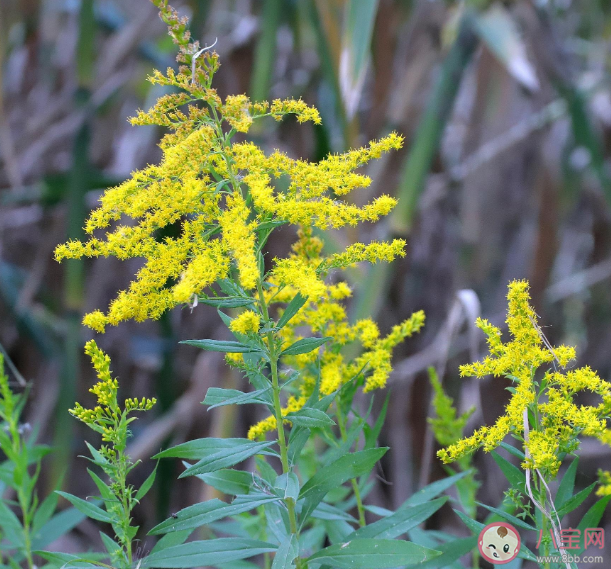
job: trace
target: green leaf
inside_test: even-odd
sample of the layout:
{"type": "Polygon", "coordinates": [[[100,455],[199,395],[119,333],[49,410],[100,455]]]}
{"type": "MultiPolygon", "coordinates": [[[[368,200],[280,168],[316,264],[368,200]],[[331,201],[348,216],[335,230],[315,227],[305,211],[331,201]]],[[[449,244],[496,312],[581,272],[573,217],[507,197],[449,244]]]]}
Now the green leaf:
{"type": "Polygon", "coordinates": [[[116,499],[108,485],[101,480],[101,479],[96,473],[89,469],[86,469],[89,475],[96,485],[101,497],[105,500],[111,500],[116,499]]]}
{"type": "Polygon", "coordinates": [[[429,501],[444,491],[469,474],[470,471],[465,471],[432,483],[426,486],[414,494],[408,499],[404,503],[401,507],[418,505],[429,501]]]}
{"type": "Polygon", "coordinates": [[[120,545],[113,539],[105,533],[100,531],[99,534],[102,541],[108,553],[111,557],[120,549],[120,545]]]}
{"type": "Polygon", "coordinates": [[[150,555],[157,553],[168,548],[183,544],[188,538],[191,534],[193,530],[184,530],[169,533],[164,535],[158,541],[150,552],[150,555]]]}
{"type": "Polygon", "coordinates": [[[148,492],[151,488],[154,482],[156,473],[158,462],[151,473],[143,483],[137,492],[135,498],[136,501],[140,501],[148,492]]]}
{"type": "Polygon", "coordinates": [[[375,539],[354,539],[346,543],[333,545],[318,552],[308,558],[308,562],[314,561],[322,565],[326,564],[342,569],[389,569],[409,565],[419,564],[441,554],[437,551],[428,549],[410,542],[399,540],[375,539]]]}
{"type": "Polygon", "coordinates": [[[260,231],[264,231],[278,227],[284,225],[289,222],[283,220],[269,220],[271,221],[266,221],[259,224],[255,229],[255,231],[259,232],[260,231]]]}
{"type": "Polygon", "coordinates": [[[230,469],[223,469],[212,473],[202,474],[197,476],[198,478],[219,491],[229,495],[235,495],[248,493],[253,482],[256,477],[252,474],[248,472],[230,469]]]}
{"type": "Polygon", "coordinates": [[[37,509],[34,515],[31,529],[34,534],[52,517],[57,507],[58,495],[53,491],[40,505],[37,509]]]}
{"type": "Polygon", "coordinates": [[[297,341],[287,348],[280,354],[281,356],[296,355],[308,353],[318,348],[322,345],[333,338],[329,337],[324,337],[322,338],[307,338],[301,339],[297,341]]]}
{"type": "Polygon", "coordinates": [[[349,480],[369,473],[375,464],[387,451],[387,447],[371,449],[345,455],[329,465],[322,468],[303,485],[300,494],[300,498],[304,498],[305,502],[302,511],[302,525],[324,497],[330,490],[339,486],[349,480]]]}
{"type": "Polygon", "coordinates": [[[390,398],[390,389],[386,396],[383,406],[373,427],[373,428],[366,430],[365,439],[365,445],[363,449],[374,448],[378,439],[386,417],[388,406],[390,398]]]}
{"type": "Polygon", "coordinates": [[[70,502],[76,508],[90,518],[103,522],[112,523],[112,518],[103,510],[97,506],[66,492],[58,491],[55,492],[70,502]]]}
{"type": "MultiPolygon", "coordinates": [[[[92,462],[97,465],[103,468],[104,466],[108,465],[107,459],[103,457],[103,455],[89,443],[86,440],[85,442],[93,458],[92,462]]],[[[87,459],[90,460],[92,459],[87,459]]]]}
{"type": "Polygon", "coordinates": [[[154,568],[162,569],[169,568],[186,568],[215,565],[232,561],[251,557],[265,553],[275,552],[277,548],[272,544],[260,541],[240,538],[219,538],[205,541],[195,541],[166,548],[150,555],[142,560],[140,565],[141,569],[154,568]]]}
{"type": "Polygon", "coordinates": [[[491,455],[509,482],[511,486],[526,495],[526,477],[524,471],[512,464],[506,459],[493,450],[491,455]]]}
{"type": "Polygon", "coordinates": [[[257,390],[253,392],[244,392],[234,389],[226,389],[213,387],[208,389],[205,399],[202,404],[208,405],[210,410],[220,406],[236,404],[248,404],[253,403],[268,404],[272,403],[270,396],[264,397],[271,389],[271,385],[263,389],[257,390]]]}
{"type": "Polygon", "coordinates": [[[274,487],[280,490],[284,499],[291,498],[296,501],[299,495],[300,485],[297,475],[293,472],[289,472],[288,474],[279,475],[276,479],[274,487]]]}
{"type": "Polygon", "coordinates": [[[537,531],[537,528],[510,514],[500,509],[489,506],[479,502],[476,502],[476,504],[505,519],[515,526],[524,529],[533,531],[537,531]]]}
{"type": "Polygon", "coordinates": [[[291,429],[289,436],[288,456],[290,464],[294,464],[300,455],[303,448],[309,439],[310,435],[309,429],[302,427],[295,427],[291,429]]]}
{"type": "Polygon", "coordinates": [[[198,439],[181,444],[161,452],[152,457],[155,459],[164,458],[178,458],[186,460],[200,460],[223,450],[235,449],[236,450],[246,445],[251,445],[254,443],[248,439],[242,438],[205,438],[198,439]]]}
{"type": "Polygon", "coordinates": [[[231,297],[211,298],[207,298],[199,297],[198,300],[199,303],[212,306],[219,308],[233,308],[247,306],[253,304],[253,299],[249,298],[239,297],[231,297]]]}
{"type": "Polygon", "coordinates": [[[441,554],[441,555],[429,561],[427,561],[419,565],[419,569],[444,569],[449,567],[462,556],[465,555],[477,547],[477,537],[473,536],[466,538],[456,539],[434,546],[441,554]]]}
{"type": "Polygon", "coordinates": [[[289,303],[286,308],[276,325],[278,329],[283,328],[297,313],[300,309],[304,306],[308,299],[309,298],[300,294],[302,293],[298,293],[289,303]]]}
{"type": "MultiPolygon", "coordinates": [[[[327,465],[338,459],[340,457],[350,452],[353,446],[358,439],[365,426],[367,426],[365,420],[361,418],[355,418],[350,426],[346,435],[346,439],[340,442],[339,446],[330,447],[324,454],[321,461],[322,465],[327,465]]],[[[374,448],[375,444],[371,446],[364,445],[363,451],[369,448],[374,448]]]]}
{"type": "Polygon", "coordinates": [[[99,565],[94,562],[96,561],[90,558],[94,556],[87,557],[80,555],[76,555],[56,552],[38,551],[33,551],[34,554],[39,556],[50,562],[55,566],[70,569],[78,569],[99,568],[99,565]]]}
{"type": "Polygon", "coordinates": [[[596,482],[590,485],[576,494],[566,501],[562,508],[557,510],[558,516],[562,519],[563,516],[574,510],[581,505],[590,494],[596,485],[596,482]]]}
{"type": "Polygon", "coordinates": [[[442,497],[435,500],[412,507],[401,508],[393,514],[378,521],[357,530],[352,534],[347,539],[364,538],[392,539],[397,538],[430,517],[434,513],[441,508],[448,498],[442,497]]]}
{"type": "Polygon", "coordinates": [[[568,467],[561,481],[556,494],[554,506],[557,510],[561,509],[572,496],[574,488],[576,474],[579,461],[577,456],[568,467]]]}
{"type": "Polygon", "coordinates": [[[23,547],[24,541],[24,536],[22,524],[12,510],[7,505],[2,499],[0,502],[0,528],[2,529],[3,537],[7,539],[14,547],[23,547]]]}
{"type": "Polygon", "coordinates": [[[308,428],[323,428],[335,425],[335,422],[323,411],[309,407],[304,407],[298,411],[289,413],[284,417],[289,420],[290,420],[293,425],[308,428]]]}
{"type": "Polygon", "coordinates": [[[66,534],[79,524],[87,516],[75,508],[69,508],[55,515],[36,532],[32,535],[32,549],[42,549],[66,534]]]}
{"type": "Polygon", "coordinates": [[[248,441],[248,443],[244,443],[238,447],[221,450],[204,458],[180,474],[179,478],[212,472],[235,465],[254,455],[259,453],[268,448],[274,443],[273,441],[261,442],[248,441]]]}
{"type": "Polygon", "coordinates": [[[258,348],[253,347],[240,343],[242,342],[215,340],[204,339],[202,340],[188,340],[182,341],[179,343],[189,345],[208,351],[213,351],[227,353],[244,353],[261,352],[258,348]]]}
{"type": "Polygon", "coordinates": [[[371,449],[348,454],[329,465],[321,469],[305,483],[300,492],[300,498],[309,498],[316,495],[321,495],[321,499],[330,490],[342,484],[351,478],[355,478],[369,472],[375,464],[387,451],[388,447],[380,447],[382,448],[371,449]]]}
{"type": "Polygon", "coordinates": [[[215,521],[251,510],[270,502],[279,500],[276,496],[260,495],[242,496],[238,496],[234,502],[230,504],[217,499],[215,499],[187,507],[150,530],[149,535],[156,535],[171,532],[197,528],[215,521]]]}
{"type": "Polygon", "coordinates": [[[522,461],[526,458],[525,454],[520,450],[513,446],[505,442],[500,442],[500,446],[510,454],[511,454],[516,457],[522,461]]]}
{"type": "Polygon", "coordinates": [[[295,536],[293,533],[289,540],[283,541],[275,554],[273,563],[271,569],[292,569],[294,566],[294,561],[298,554],[298,544],[295,536]]]}
{"type": "MultiPolygon", "coordinates": [[[[334,520],[340,520],[352,523],[358,523],[358,521],[351,515],[347,512],[325,502],[321,502],[311,514],[312,518],[331,521],[334,520]]],[[[300,514],[301,511],[298,506],[298,511],[300,514]]]]}
{"type": "MultiPolygon", "coordinates": [[[[611,496],[605,496],[596,502],[586,513],[579,524],[577,528],[582,534],[588,528],[597,528],[600,521],[611,498],[611,496]]],[[[584,548],[581,548],[579,551],[575,551],[574,555],[579,555],[583,552],[584,548]]]]}

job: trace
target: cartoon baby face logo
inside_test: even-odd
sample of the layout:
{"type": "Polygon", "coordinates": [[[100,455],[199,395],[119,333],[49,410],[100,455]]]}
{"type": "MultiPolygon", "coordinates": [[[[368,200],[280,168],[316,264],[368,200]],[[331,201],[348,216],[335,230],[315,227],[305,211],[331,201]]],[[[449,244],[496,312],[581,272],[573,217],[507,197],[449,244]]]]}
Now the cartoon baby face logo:
{"type": "Polygon", "coordinates": [[[508,563],[517,557],[521,544],[521,539],[517,531],[511,524],[500,522],[495,522],[484,527],[481,532],[478,539],[478,548],[483,558],[495,565],[499,565],[508,563]]]}

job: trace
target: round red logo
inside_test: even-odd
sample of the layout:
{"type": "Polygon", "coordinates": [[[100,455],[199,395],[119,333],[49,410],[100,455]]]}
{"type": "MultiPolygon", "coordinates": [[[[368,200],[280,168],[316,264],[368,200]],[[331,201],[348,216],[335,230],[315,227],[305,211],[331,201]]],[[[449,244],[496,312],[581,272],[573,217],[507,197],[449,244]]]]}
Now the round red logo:
{"type": "Polygon", "coordinates": [[[478,549],[483,558],[493,564],[499,565],[508,563],[517,557],[521,544],[521,539],[519,534],[515,527],[510,524],[502,522],[495,522],[485,526],[480,533],[478,540],[478,549]]]}

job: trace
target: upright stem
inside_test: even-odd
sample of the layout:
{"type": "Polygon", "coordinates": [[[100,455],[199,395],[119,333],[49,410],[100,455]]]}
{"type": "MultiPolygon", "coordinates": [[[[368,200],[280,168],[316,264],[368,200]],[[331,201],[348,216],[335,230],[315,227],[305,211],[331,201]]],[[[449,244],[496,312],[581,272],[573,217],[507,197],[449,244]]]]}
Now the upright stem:
{"type": "MultiPolygon", "coordinates": [[[[273,401],[274,413],[277,424],[278,441],[280,449],[281,462],[283,474],[288,474],[290,471],[287,448],[283,423],[282,410],[280,399],[280,390],[278,374],[278,362],[279,356],[276,351],[273,333],[269,332],[267,336],[268,340],[268,346],[270,353],[270,362],[272,379],[273,401]]],[[[298,534],[295,510],[295,501],[291,498],[286,498],[285,501],[288,511],[291,533],[296,535],[298,534]]],[[[269,320],[269,314],[265,300],[262,287],[261,280],[258,281],[258,290],[260,305],[265,320],[269,320]]]]}
{"type": "Polygon", "coordinates": [[[27,457],[22,447],[21,436],[19,432],[18,417],[14,414],[9,417],[9,429],[12,441],[13,452],[19,462],[15,462],[15,469],[20,472],[18,478],[22,481],[17,492],[19,505],[22,512],[24,543],[24,549],[27,565],[29,569],[34,568],[31,543],[31,513],[30,509],[31,503],[31,495],[27,489],[30,480],[28,473],[27,457]]]}
{"type": "MultiPolygon", "coordinates": [[[[546,516],[541,511],[542,527],[543,556],[546,558],[549,556],[549,546],[547,540],[543,541],[543,538],[547,538],[548,528],[548,520],[546,516]]],[[[541,504],[545,504],[546,497],[545,490],[539,481],[539,501],[541,504]]],[[[546,560],[544,564],[544,569],[551,569],[551,563],[546,560]]]]}
{"type": "MultiPolygon", "coordinates": [[[[350,480],[356,500],[359,517],[359,525],[363,528],[366,524],[365,513],[361,495],[357,480],[354,478],[350,480]]],[[[345,420],[340,404],[336,401],[338,423],[342,440],[344,443],[347,439],[345,420]]]]}

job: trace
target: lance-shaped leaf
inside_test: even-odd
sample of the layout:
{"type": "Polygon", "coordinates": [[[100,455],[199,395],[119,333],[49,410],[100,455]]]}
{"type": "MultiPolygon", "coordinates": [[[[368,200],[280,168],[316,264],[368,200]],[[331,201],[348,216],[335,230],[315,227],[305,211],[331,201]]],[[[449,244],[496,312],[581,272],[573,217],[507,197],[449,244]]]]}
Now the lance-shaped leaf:
{"type": "Polygon", "coordinates": [[[357,530],[348,536],[347,539],[362,538],[368,538],[393,539],[402,535],[428,518],[440,508],[447,501],[447,497],[442,497],[427,503],[421,504],[417,506],[402,508],[393,514],[357,530]]]}
{"type": "Polygon", "coordinates": [[[308,353],[318,348],[322,345],[333,338],[329,337],[324,337],[322,338],[305,338],[297,341],[287,348],[281,353],[281,356],[296,355],[308,353]]]}
{"type": "Polygon", "coordinates": [[[245,460],[250,457],[263,451],[273,444],[273,442],[256,442],[250,441],[237,447],[228,449],[221,450],[208,456],[185,470],[178,478],[207,473],[233,466],[245,460]]]}
{"type": "Polygon", "coordinates": [[[176,569],[216,565],[276,551],[277,547],[272,544],[256,540],[237,538],[219,538],[211,540],[191,542],[166,548],[150,555],[141,560],[140,565],[141,569],[154,568],[163,569],[178,568],[176,569]]]}
{"type": "Polygon", "coordinates": [[[410,542],[398,540],[376,539],[354,539],[348,542],[333,545],[322,550],[309,557],[308,561],[343,569],[390,569],[398,567],[420,564],[440,555],[438,551],[426,548],[410,542]]]}
{"type": "Polygon", "coordinates": [[[197,528],[215,521],[234,515],[249,511],[270,502],[277,501],[278,497],[262,494],[247,496],[238,496],[234,502],[229,504],[220,500],[216,499],[193,505],[182,510],[175,514],[170,518],[159,524],[150,530],[149,534],[154,535],[197,528]]]}
{"type": "Polygon", "coordinates": [[[55,492],[70,502],[76,508],[87,516],[91,518],[99,521],[111,523],[112,521],[111,517],[103,510],[97,506],[66,492],[58,491],[55,492]]]}
{"type": "Polygon", "coordinates": [[[284,417],[289,420],[290,420],[293,425],[309,428],[322,428],[335,425],[335,422],[323,411],[313,408],[304,407],[298,411],[289,413],[284,417]]]}
{"type": "Polygon", "coordinates": [[[166,458],[178,458],[186,460],[200,460],[211,455],[223,450],[233,449],[238,450],[243,447],[247,447],[254,442],[243,438],[204,438],[198,439],[181,444],[161,452],[154,456],[153,459],[166,458]]]}
{"type": "Polygon", "coordinates": [[[260,480],[257,476],[249,472],[230,469],[223,469],[212,473],[197,475],[197,477],[209,485],[223,493],[231,495],[245,494],[248,493],[254,481],[260,480]]]}
{"type": "Polygon", "coordinates": [[[229,341],[206,339],[200,340],[189,340],[181,341],[180,343],[189,345],[208,351],[213,351],[225,353],[245,353],[260,352],[260,349],[234,341],[229,341]]]}
{"type": "Polygon", "coordinates": [[[287,306],[277,323],[277,328],[280,329],[284,327],[297,313],[305,304],[307,301],[308,297],[302,295],[299,292],[290,302],[287,306]]]}
{"type": "Polygon", "coordinates": [[[556,494],[554,507],[558,510],[572,497],[574,488],[575,480],[579,459],[575,458],[568,467],[561,481],[556,494]]]}
{"type": "Polygon", "coordinates": [[[300,498],[305,500],[302,510],[302,525],[330,490],[339,486],[349,480],[369,473],[377,461],[387,452],[388,448],[384,447],[357,452],[345,455],[329,465],[322,468],[311,478],[305,483],[300,492],[300,498]]]}
{"type": "Polygon", "coordinates": [[[217,407],[236,404],[236,405],[257,403],[264,404],[271,404],[272,402],[270,395],[271,385],[265,388],[251,392],[244,392],[234,389],[228,389],[212,387],[208,389],[203,404],[208,405],[210,410],[217,407]]]}

